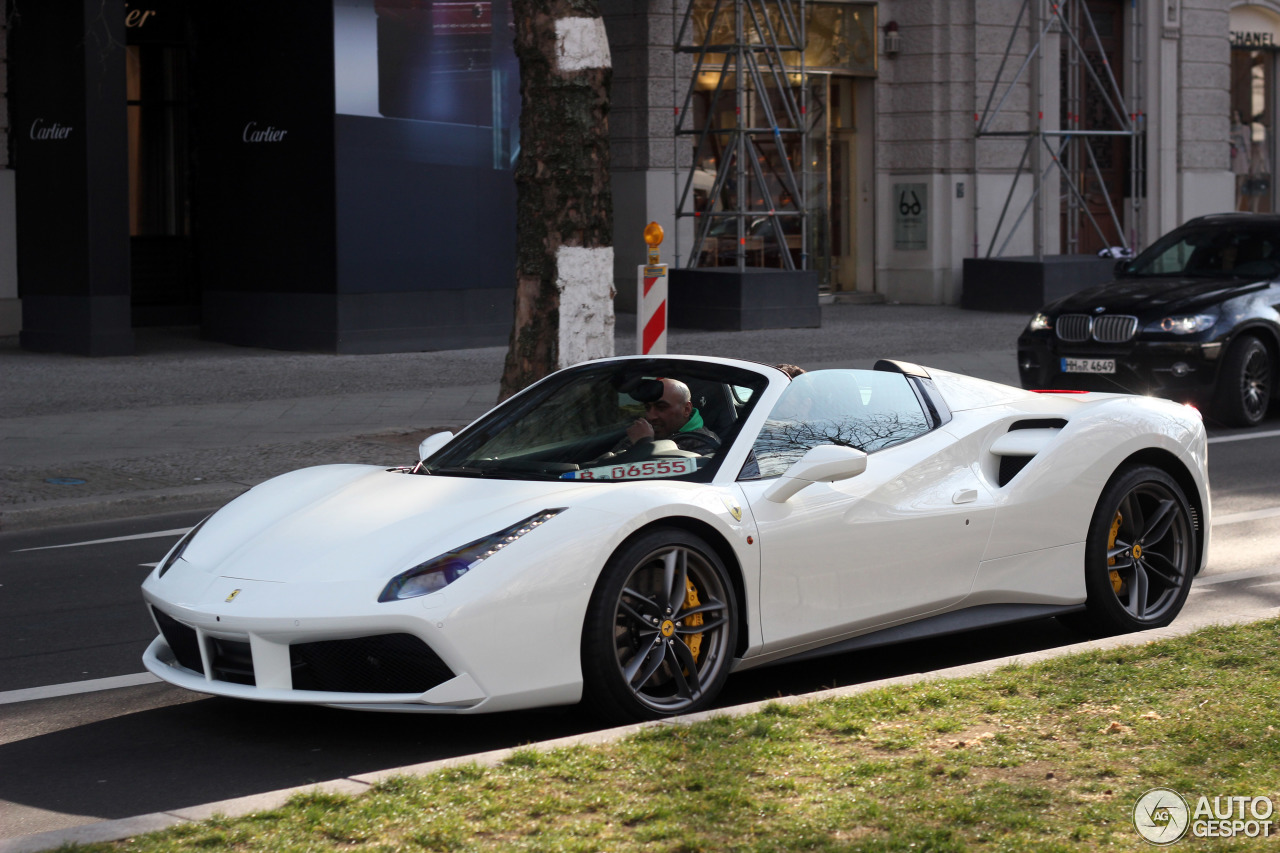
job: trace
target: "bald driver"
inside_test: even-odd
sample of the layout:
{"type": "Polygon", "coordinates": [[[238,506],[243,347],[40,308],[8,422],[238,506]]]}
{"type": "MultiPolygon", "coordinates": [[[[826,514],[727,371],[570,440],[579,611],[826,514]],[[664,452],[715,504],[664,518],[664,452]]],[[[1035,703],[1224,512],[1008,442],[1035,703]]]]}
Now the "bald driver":
{"type": "Polygon", "coordinates": [[[686,384],[678,380],[667,378],[658,378],[663,386],[663,394],[659,399],[645,404],[645,416],[636,420],[627,428],[627,436],[613,452],[619,452],[640,444],[658,439],[668,439],[673,441],[679,449],[704,455],[717,449],[721,442],[714,432],[705,427],[701,414],[692,404],[691,392],[686,384]]]}

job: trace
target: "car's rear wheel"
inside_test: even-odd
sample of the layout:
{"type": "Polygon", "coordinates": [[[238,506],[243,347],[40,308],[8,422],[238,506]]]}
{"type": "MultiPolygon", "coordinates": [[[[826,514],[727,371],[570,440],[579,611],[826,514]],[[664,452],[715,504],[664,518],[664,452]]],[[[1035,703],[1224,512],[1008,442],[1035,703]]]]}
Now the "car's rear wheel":
{"type": "Polygon", "coordinates": [[[677,528],[657,528],[629,541],[610,559],[600,577],[590,603],[582,639],[584,698],[598,713],[613,721],[636,721],[693,712],[706,707],[720,691],[729,673],[738,618],[733,586],[724,565],[713,549],[702,538],[677,528]]]}
{"type": "Polygon", "coordinates": [[[1122,467],[1104,490],[1096,508],[1087,534],[1085,568],[1086,610],[1065,619],[1071,626],[1093,635],[1107,635],[1168,626],[1186,602],[1195,568],[1196,536],[1187,500],[1179,484],[1161,469],[1146,465],[1122,467]]]}
{"type": "Polygon", "coordinates": [[[1222,365],[1215,397],[1214,416],[1227,426],[1250,427],[1260,423],[1266,415],[1270,403],[1273,378],[1272,357],[1266,345],[1256,337],[1246,336],[1235,342],[1227,353],[1222,365]]]}

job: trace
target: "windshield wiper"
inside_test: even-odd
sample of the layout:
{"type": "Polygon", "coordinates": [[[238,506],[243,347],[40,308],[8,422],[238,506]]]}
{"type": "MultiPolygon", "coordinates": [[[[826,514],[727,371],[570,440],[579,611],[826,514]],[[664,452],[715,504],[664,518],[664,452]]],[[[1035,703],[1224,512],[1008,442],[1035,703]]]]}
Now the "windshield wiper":
{"type": "Polygon", "coordinates": [[[539,471],[514,471],[488,467],[478,467],[465,465],[430,469],[428,473],[436,475],[454,476],[511,480],[520,480],[539,479],[552,480],[559,479],[557,475],[539,471]]]}
{"type": "Polygon", "coordinates": [[[460,476],[485,478],[497,476],[497,472],[492,469],[468,466],[451,466],[442,468],[428,469],[430,474],[437,475],[460,476]]]}

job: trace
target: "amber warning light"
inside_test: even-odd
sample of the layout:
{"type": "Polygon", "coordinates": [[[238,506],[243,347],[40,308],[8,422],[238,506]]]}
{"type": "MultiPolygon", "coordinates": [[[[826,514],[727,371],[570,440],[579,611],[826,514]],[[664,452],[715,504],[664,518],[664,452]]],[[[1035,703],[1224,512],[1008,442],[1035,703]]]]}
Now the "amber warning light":
{"type": "Polygon", "coordinates": [[[658,246],[662,243],[664,236],[664,229],[656,222],[651,222],[645,227],[644,234],[644,239],[649,248],[648,251],[648,265],[656,265],[660,262],[659,257],[658,246]]]}

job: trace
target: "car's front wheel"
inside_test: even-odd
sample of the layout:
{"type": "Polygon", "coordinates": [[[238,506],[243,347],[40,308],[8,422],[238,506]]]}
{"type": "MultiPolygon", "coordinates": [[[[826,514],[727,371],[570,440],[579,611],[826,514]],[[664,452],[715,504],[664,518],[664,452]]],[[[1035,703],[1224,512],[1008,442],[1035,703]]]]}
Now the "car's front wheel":
{"type": "Polygon", "coordinates": [[[1226,425],[1236,427],[1251,427],[1261,422],[1266,415],[1271,400],[1272,376],[1272,357],[1266,345],[1256,337],[1246,336],[1235,342],[1224,358],[1215,395],[1214,416],[1226,425]]]}
{"type": "Polygon", "coordinates": [[[1100,495],[1086,538],[1085,581],[1087,597],[1086,610],[1065,619],[1070,625],[1093,635],[1107,635],[1167,626],[1180,611],[1188,595],[1196,563],[1196,535],[1186,497],[1178,484],[1165,472],[1149,465],[1122,467],[1100,495]]]}
{"type": "Polygon", "coordinates": [[[597,712],[614,721],[636,721],[693,712],[705,708],[719,692],[728,676],[736,638],[738,614],[733,585],[718,554],[700,537],[678,528],[657,528],[630,540],[611,557],[598,582],[589,606],[582,641],[584,698],[597,712]]]}

